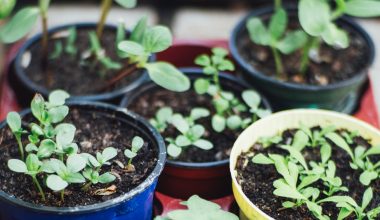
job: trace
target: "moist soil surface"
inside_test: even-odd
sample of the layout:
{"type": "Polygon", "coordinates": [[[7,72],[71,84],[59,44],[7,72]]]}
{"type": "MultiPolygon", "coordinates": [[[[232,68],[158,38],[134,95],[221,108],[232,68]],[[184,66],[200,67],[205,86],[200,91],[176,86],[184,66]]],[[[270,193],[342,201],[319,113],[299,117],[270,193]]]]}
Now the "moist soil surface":
{"type": "MultiPolygon", "coordinates": [[[[362,36],[348,26],[342,26],[349,33],[350,43],[348,48],[344,49],[336,49],[323,43],[321,45],[319,53],[319,60],[311,61],[309,67],[306,71],[304,77],[301,77],[299,69],[302,53],[301,49],[289,55],[281,55],[284,70],[284,74],[279,78],[284,81],[300,84],[319,85],[325,85],[332,84],[349,79],[365,71],[368,66],[369,54],[369,48],[362,36]]],[[[250,39],[247,31],[243,31],[241,35],[238,37],[237,46],[239,52],[245,61],[251,65],[261,73],[271,77],[276,77],[276,72],[275,63],[270,47],[262,46],[253,43],[250,39]]],[[[300,25],[293,19],[291,19],[289,25],[289,30],[299,29],[300,25]]]]}
{"type": "MultiPolygon", "coordinates": [[[[81,56],[87,52],[90,47],[88,33],[94,29],[86,28],[78,28],[77,33],[76,46],[78,51],[74,57],[62,51],[61,56],[55,59],[48,59],[47,71],[43,71],[41,67],[41,44],[38,42],[30,47],[31,57],[31,61],[25,70],[28,77],[35,83],[49,90],[62,89],[73,95],[90,95],[114,91],[130,84],[143,73],[141,70],[134,71],[133,73],[119,81],[108,89],[104,90],[107,81],[118,75],[120,70],[105,70],[103,66],[94,59],[89,58],[86,62],[82,62],[81,56]],[[51,81],[48,83],[48,74],[50,74],[51,81]]],[[[115,46],[115,41],[116,35],[114,30],[106,28],[101,39],[101,44],[107,56],[123,65],[127,63],[117,57],[115,46]]],[[[48,52],[51,55],[57,42],[61,42],[64,48],[66,45],[66,38],[53,37],[67,31],[62,31],[50,36],[48,52]]]]}
{"type": "MultiPolygon", "coordinates": [[[[194,90],[178,93],[172,92],[158,87],[154,87],[133,100],[133,101],[127,108],[149,119],[154,118],[157,111],[162,107],[167,106],[172,108],[174,113],[179,113],[185,116],[189,115],[193,107],[202,107],[208,109],[211,114],[216,113],[212,104],[212,97],[208,95],[198,95],[194,90]]],[[[214,146],[211,150],[203,150],[193,146],[186,148],[184,152],[180,154],[180,156],[176,158],[169,158],[172,160],[187,162],[208,162],[224,160],[229,158],[230,152],[234,142],[240,133],[237,131],[233,131],[226,129],[220,133],[215,132],[212,128],[211,123],[211,116],[197,120],[197,122],[205,127],[206,132],[204,138],[212,142],[214,146]]],[[[176,137],[179,133],[174,126],[169,125],[162,134],[163,138],[172,137],[176,137]]],[[[240,97],[237,91],[230,91],[235,92],[237,97],[240,97]]]]}
{"type": "MultiPolygon", "coordinates": [[[[8,128],[1,130],[0,151],[0,190],[12,195],[24,201],[48,206],[61,207],[74,207],[98,203],[115,198],[132,190],[146,179],[150,174],[154,168],[157,162],[158,149],[148,138],[128,124],[119,120],[113,115],[88,110],[84,111],[76,108],[72,108],[66,121],[74,124],[77,129],[74,142],[78,144],[81,153],[85,152],[93,155],[107,147],[115,147],[118,151],[118,155],[111,161],[114,161],[110,166],[103,166],[100,173],[109,171],[117,177],[114,182],[107,184],[99,184],[91,186],[87,192],[80,189],[85,184],[71,184],[65,191],[65,198],[64,203],[60,202],[60,197],[59,193],[54,193],[44,185],[47,202],[42,202],[35,186],[33,185],[31,177],[10,171],[7,165],[8,160],[14,158],[19,159],[18,146],[11,132],[8,128]],[[135,168],[135,172],[127,172],[121,167],[115,161],[119,160],[122,164],[127,165],[128,161],[123,152],[126,148],[130,148],[132,138],[136,135],[142,136],[145,141],[144,145],[132,162],[135,168]],[[96,190],[111,187],[113,184],[116,188],[116,192],[110,195],[93,195],[96,190]]],[[[39,175],[39,180],[42,185],[42,177],[39,175]]]]}
{"type": "MultiPolygon", "coordinates": [[[[257,143],[248,150],[250,151],[241,154],[238,158],[236,168],[238,174],[237,179],[245,195],[260,209],[265,213],[275,219],[294,220],[305,219],[303,220],[315,219],[309,211],[306,205],[291,209],[284,209],[282,205],[287,199],[273,195],[274,187],[272,182],[283,177],[277,172],[274,166],[270,165],[266,165],[254,164],[251,160],[254,154],[262,153],[265,155],[272,153],[288,155],[287,151],[280,148],[273,144],[265,149],[261,144],[257,143]]],[[[346,152],[329,141],[332,147],[332,155],[331,159],[335,162],[337,168],[336,173],[342,180],[343,186],[345,186],[350,190],[347,192],[340,192],[336,195],[349,195],[359,204],[361,204],[363,194],[367,187],[362,185],[359,181],[360,171],[352,169],[349,165],[350,157],[346,152]]],[[[370,183],[373,190],[373,198],[366,210],[370,210],[380,205],[380,180],[378,179],[370,183]]],[[[306,162],[311,161],[320,161],[320,156],[319,147],[316,148],[306,147],[302,152],[306,162]]],[[[327,215],[332,219],[337,219],[339,211],[332,203],[326,203],[322,205],[323,213],[327,215]]],[[[295,129],[285,130],[282,135],[283,139],[279,144],[292,143],[292,139],[296,131],[295,129]]],[[[350,146],[352,149],[359,145],[367,148],[370,146],[369,141],[359,137],[354,137],[353,142],[350,146]]],[[[311,185],[320,189],[327,188],[320,182],[318,181],[311,185]]],[[[370,157],[372,163],[380,160],[380,156],[370,157]]],[[[345,219],[354,220],[355,216],[351,215],[345,219]]],[[[325,198],[321,189],[321,194],[319,198],[325,198]]],[[[312,129],[320,129],[318,126],[312,129]]]]}

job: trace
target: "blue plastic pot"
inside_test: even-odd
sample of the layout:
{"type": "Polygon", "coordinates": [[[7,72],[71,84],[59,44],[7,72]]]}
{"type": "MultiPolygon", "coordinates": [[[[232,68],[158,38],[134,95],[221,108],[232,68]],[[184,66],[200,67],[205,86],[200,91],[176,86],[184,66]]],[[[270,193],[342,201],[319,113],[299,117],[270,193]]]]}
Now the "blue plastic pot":
{"type": "MultiPolygon", "coordinates": [[[[114,116],[135,129],[142,133],[144,138],[149,139],[159,149],[158,160],[154,169],[150,175],[138,186],[129,192],[116,198],[100,203],[86,206],[70,207],[50,207],[37,205],[23,201],[0,190],[0,220],[95,220],[152,220],[153,198],[158,178],[163,169],[166,158],[166,150],[164,142],[160,134],[144,119],[140,116],[136,114],[115,106],[106,104],[87,102],[71,102],[68,106],[76,107],[88,111],[100,112],[103,114],[108,114],[114,116]]],[[[24,110],[21,115],[30,114],[30,110],[24,110]]],[[[0,125],[1,130],[7,125],[4,121],[0,125]]]]}
{"type": "MultiPolygon", "coordinates": [[[[39,93],[46,97],[50,94],[50,91],[42,85],[37,84],[30,79],[25,72],[21,64],[23,55],[31,46],[40,42],[41,40],[42,33],[40,33],[27,40],[18,51],[13,61],[11,66],[9,75],[10,83],[16,94],[20,105],[27,108],[29,104],[35,93],[39,93]]],[[[83,101],[94,101],[105,102],[113,104],[118,104],[125,93],[137,87],[142,83],[148,78],[148,73],[144,70],[142,74],[132,82],[130,84],[112,91],[102,93],[94,94],[85,94],[81,95],[71,96],[70,100],[83,101]]],[[[75,23],[59,26],[49,29],[49,35],[51,35],[62,30],[66,30],[71,27],[76,27],[77,29],[86,28],[96,28],[96,23],[75,23]]],[[[108,29],[113,29],[116,31],[117,26],[111,25],[106,25],[105,28],[108,29]]],[[[150,62],[155,60],[155,56],[151,56],[149,60],[150,62]]]]}
{"type": "MultiPolygon", "coordinates": [[[[239,49],[242,36],[247,35],[246,23],[249,18],[254,17],[268,18],[273,12],[273,6],[259,9],[253,11],[240,20],[233,30],[230,40],[230,46],[231,54],[242,71],[243,77],[251,84],[261,91],[270,101],[275,111],[279,110],[297,108],[316,108],[332,110],[347,113],[353,113],[356,109],[361,93],[361,89],[366,82],[368,77],[368,68],[372,65],[375,55],[374,45],[372,40],[365,30],[359,25],[349,18],[344,16],[336,20],[337,24],[347,27],[354,31],[362,38],[368,49],[368,60],[354,76],[345,80],[324,86],[300,84],[281,81],[260,71],[260,70],[251,65],[249,60],[242,55],[239,49]]],[[[293,7],[287,7],[288,14],[292,17],[297,16],[297,9],[293,7]]]]}

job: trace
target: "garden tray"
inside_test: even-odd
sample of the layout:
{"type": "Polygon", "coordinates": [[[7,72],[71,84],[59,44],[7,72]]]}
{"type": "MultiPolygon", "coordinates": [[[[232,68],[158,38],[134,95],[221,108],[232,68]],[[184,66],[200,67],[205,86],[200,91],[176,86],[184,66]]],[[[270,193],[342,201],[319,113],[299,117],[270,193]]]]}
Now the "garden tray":
{"type": "MultiPolygon", "coordinates": [[[[157,60],[168,61],[179,67],[188,67],[193,66],[194,58],[201,53],[210,53],[210,48],[217,46],[228,48],[228,42],[225,40],[176,40],[173,46],[164,52],[157,54],[157,60]]],[[[376,107],[371,82],[369,82],[363,93],[358,109],[354,115],[358,118],[371,124],[378,128],[379,128],[379,116],[376,107]]],[[[0,120],[4,119],[9,111],[16,111],[20,110],[15,96],[8,83],[8,80],[3,80],[3,84],[1,85],[2,93],[2,97],[0,97],[1,106],[0,113],[0,120]]],[[[181,200],[167,196],[156,191],[155,214],[165,214],[176,209],[184,209],[185,207],[180,204],[181,200]]],[[[234,201],[233,195],[231,195],[213,201],[220,205],[225,210],[235,211],[236,207],[234,201]]],[[[5,57],[6,65],[4,69],[4,77],[8,77],[6,75],[9,65],[14,57],[15,53],[21,44],[17,44],[10,48],[9,52],[5,57]]]]}

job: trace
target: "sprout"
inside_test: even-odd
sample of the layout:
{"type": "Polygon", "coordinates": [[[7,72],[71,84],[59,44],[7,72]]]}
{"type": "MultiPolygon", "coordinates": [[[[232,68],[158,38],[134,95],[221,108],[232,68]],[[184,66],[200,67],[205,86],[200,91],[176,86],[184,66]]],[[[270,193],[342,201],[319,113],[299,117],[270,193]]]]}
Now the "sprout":
{"type": "Polygon", "coordinates": [[[129,158],[127,168],[127,170],[131,171],[136,169],[135,168],[132,164],[132,160],[137,156],[138,151],[142,148],[144,144],[144,140],[140,137],[139,136],[135,136],[132,141],[131,148],[132,149],[127,149],[124,151],[124,155],[128,158],[129,158]]]}

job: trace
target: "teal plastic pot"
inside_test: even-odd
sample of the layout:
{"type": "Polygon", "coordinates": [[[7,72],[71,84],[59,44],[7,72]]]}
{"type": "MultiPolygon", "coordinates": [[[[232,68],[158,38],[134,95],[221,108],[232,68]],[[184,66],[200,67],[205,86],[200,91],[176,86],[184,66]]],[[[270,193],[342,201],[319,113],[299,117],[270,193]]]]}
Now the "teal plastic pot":
{"type": "MultiPolygon", "coordinates": [[[[359,72],[349,79],[323,86],[291,83],[278,80],[261,72],[249,63],[242,55],[238,48],[241,37],[247,34],[246,25],[246,21],[252,17],[265,17],[270,16],[273,12],[273,8],[269,7],[256,10],[250,13],[246,16],[237,24],[232,33],[229,44],[232,55],[241,70],[243,77],[251,84],[260,90],[270,101],[275,110],[280,110],[296,108],[313,108],[333,110],[346,113],[354,113],[361,95],[361,89],[368,79],[368,70],[373,62],[375,54],[373,41],[364,29],[356,23],[347,17],[343,17],[337,20],[337,23],[343,26],[348,27],[357,33],[364,41],[368,49],[368,59],[359,72]]],[[[298,11],[292,7],[288,11],[289,16],[296,16],[298,11]]]]}

